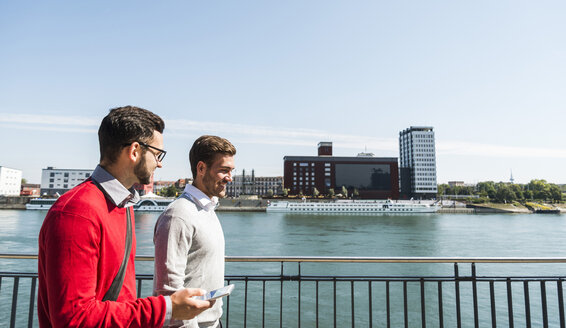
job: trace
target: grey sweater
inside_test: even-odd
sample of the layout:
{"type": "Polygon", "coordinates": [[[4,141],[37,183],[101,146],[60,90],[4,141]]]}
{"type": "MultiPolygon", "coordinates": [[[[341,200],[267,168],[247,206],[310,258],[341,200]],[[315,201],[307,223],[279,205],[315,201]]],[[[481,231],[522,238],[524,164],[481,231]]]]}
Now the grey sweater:
{"type": "MultiPolygon", "coordinates": [[[[209,291],[224,286],[224,268],[225,246],[223,231],[218,219],[214,211],[217,202],[215,197],[211,200],[199,190],[191,185],[187,185],[183,194],[168,207],[161,215],[156,223],[154,234],[155,252],[154,295],[170,295],[175,291],[184,287],[201,288],[209,291]]],[[[222,314],[222,299],[217,299],[213,307],[202,313],[195,319],[183,321],[171,320],[170,327],[216,327],[222,314]]]]}

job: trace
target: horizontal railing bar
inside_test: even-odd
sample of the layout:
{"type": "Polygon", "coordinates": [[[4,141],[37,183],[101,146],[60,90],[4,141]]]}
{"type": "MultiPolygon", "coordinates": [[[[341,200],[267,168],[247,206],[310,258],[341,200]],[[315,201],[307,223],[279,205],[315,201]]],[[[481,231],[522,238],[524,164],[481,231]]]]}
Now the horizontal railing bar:
{"type": "MultiPolygon", "coordinates": [[[[225,262],[311,262],[346,263],[566,263],[566,257],[328,257],[316,256],[312,257],[304,256],[225,256],[225,262]]],[[[0,259],[37,259],[37,254],[14,254],[0,253],[0,259]]],[[[137,261],[153,261],[155,257],[140,255],[135,257],[137,261]]]]}
{"type": "MultiPolygon", "coordinates": [[[[469,281],[486,282],[492,281],[497,282],[504,282],[508,281],[515,282],[538,282],[542,281],[551,282],[564,281],[566,277],[562,276],[477,276],[474,278],[467,276],[461,276],[457,277],[449,276],[360,276],[330,276],[308,275],[295,276],[267,275],[262,276],[242,275],[226,275],[226,279],[240,281],[238,280],[259,281],[279,281],[283,280],[290,281],[294,280],[309,281],[372,281],[376,282],[389,281],[393,282],[396,281],[419,282],[424,278],[426,282],[439,282],[469,281]]],[[[11,278],[15,277],[28,278],[35,278],[39,275],[37,273],[23,272],[0,272],[0,277],[11,278]]],[[[153,274],[136,274],[137,279],[152,280],[153,274]]]]}

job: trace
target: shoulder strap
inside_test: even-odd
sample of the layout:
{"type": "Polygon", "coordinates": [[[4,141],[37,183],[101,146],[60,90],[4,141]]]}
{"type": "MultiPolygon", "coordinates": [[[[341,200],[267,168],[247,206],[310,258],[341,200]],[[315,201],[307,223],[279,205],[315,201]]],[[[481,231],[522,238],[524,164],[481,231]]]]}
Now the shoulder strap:
{"type": "Polygon", "coordinates": [[[105,301],[109,300],[112,301],[116,301],[120,293],[123,284],[128,260],[130,256],[132,243],[132,237],[131,216],[130,212],[131,208],[126,208],[127,218],[127,228],[126,235],[125,250],[124,257],[119,270],[112,283],[109,289],[102,300],[105,301]]]}

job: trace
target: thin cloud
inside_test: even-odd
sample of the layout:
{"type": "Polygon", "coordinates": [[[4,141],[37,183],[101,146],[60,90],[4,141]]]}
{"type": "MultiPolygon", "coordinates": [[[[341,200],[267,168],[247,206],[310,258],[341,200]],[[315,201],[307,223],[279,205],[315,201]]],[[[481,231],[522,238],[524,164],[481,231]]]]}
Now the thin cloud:
{"type": "Polygon", "coordinates": [[[44,115],[16,114],[0,113],[0,123],[12,123],[30,125],[57,126],[90,126],[97,127],[100,123],[100,119],[90,118],[92,117],[66,116],[44,115]]]}
{"type": "Polygon", "coordinates": [[[510,157],[523,158],[566,158],[566,150],[562,149],[558,149],[523,147],[508,146],[488,144],[472,143],[468,142],[449,141],[445,142],[437,142],[436,150],[438,154],[447,155],[485,156],[486,157],[502,157],[506,158],[510,157]]]}
{"type": "MultiPolygon", "coordinates": [[[[327,131],[312,129],[289,128],[272,126],[262,126],[223,122],[215,122],[183,120],[166,120],[166,133],[171,136],[178,137],[191,137],[202,134],[215,134],[227,136],[242,143],[285,146],[311,147],[321,141],[332,141],[336,148],[361,150],[366,148],[370,151],[385,151],[394,152],[398,151],[398,140],[394,138],[380,138],[360,135],[336,134],[327,131]]],[[[516,158],[566,158],[566,149],[558,149],[521,147],[453,141],[437,141],[436,145],[437,155],[453,155],[516,158]]],[[[47,115],[39,115],[0,113],[0,126],[13,129],[51,131],[82,133],[92,133],[96,131],[101,119],[90,117],[47,115]]]]}

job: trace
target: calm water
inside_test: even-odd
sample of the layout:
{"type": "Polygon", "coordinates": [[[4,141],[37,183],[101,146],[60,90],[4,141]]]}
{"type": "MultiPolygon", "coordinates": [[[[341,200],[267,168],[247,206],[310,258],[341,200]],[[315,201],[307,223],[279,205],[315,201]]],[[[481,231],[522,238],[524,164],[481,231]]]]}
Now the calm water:
{"type": "MultiPolygon", "coordinates": [[[[272,213],[230,213],[220,212],[219,216],[225,233],[227,255],[250,256],[262,255],[275,256],[364,256],[503,257],[532,257],[545,256],[566,257],[566,215],[527,215],[493,214],[489,215],[443,214],[379,216],[307,215],[272,213]]],[[[46,211],[15,211],[5,210],[0,212],[0,253],[37,253],[37,236],[46,211]]],[[[427,275],[452,274],[453,265],[435,264],[418,265],[396,264],[320,265],[302,264],[301,274],[319,274],[331,271],[338,274],[420,274],[427,275]]],[[[507,266],[483,265],[478,268],[478,274],[500,273],[510,275],[517,273],[558,274],[564,275],[565,268],[561,265],[519,265],[507,266]]],[[[152,229],[159,214],[138,214],[136,215],[137,255],[153,255],[152,229]]],[[[264,273],[279,274],[280,264],[236,264],[228,263],[227,274],[252,273],[264,273]]],[[[36,272],[36,262],[29,260],[0,260],[0,271],[36,272]]],[[[153,273],[153,266],[150,262],[137,264],[137,273],[153,273]]],[[[297,272],[297,266],[290,264],[285,267],[286,273],[297,272]]],[[[9,304],[9,300],[4,300],[5,294],[3,285],[0,304],[9,304]]],[[[368,326],[362,317],[356,321],[358,326],[368,326]]],[[[6,314],[4,308],[0,316],[0,322],[4,322],[6,314]]],[[[308,327],[308,313],[301,322],[308,327]]],[[[301,301],[308,302],[308,295],[301,301]]]]}

